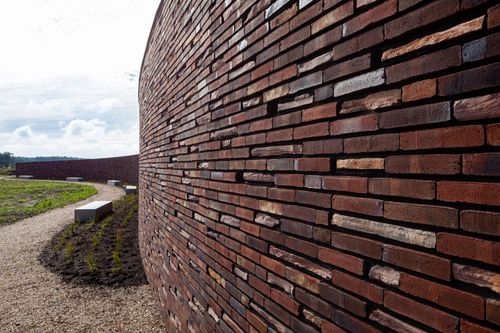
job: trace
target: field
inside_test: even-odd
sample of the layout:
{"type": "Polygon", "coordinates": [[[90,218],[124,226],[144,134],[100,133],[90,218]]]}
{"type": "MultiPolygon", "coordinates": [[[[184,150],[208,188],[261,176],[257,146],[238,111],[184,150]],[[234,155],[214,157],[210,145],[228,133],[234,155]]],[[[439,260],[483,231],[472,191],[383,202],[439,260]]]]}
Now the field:
{"type": "Polygon", "coordinates": [[[0,225],[13,222],[45,212],[55,208],[61,207],[72,203],[80,201],[97,193],[97,191],[93,186],[74,183],[70,183],[43,181],[25,181],[0,179],[0,225]]]}
{"type": "Polygon", "coordinates": [[[98,222],[92,221],[84,223],[76,221],[66,227],[53,238],[51,242],[44,250],[40,258],[41,262],[51,270],[59,274],[66,280],[75,283],[94,284],[114,286],[125,286],[147,284],[140,257],[137,234],[138,230],[138,201],[136,195],[130,194],[113,203],[113,214],[98,222]]]}

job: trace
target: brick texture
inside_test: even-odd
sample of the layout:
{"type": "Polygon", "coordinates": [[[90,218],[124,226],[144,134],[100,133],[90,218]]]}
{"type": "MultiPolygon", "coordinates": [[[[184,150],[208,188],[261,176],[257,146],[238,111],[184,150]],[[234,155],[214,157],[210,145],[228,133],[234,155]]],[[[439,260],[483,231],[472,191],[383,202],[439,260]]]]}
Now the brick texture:
{"type": "Polygon", "coordinates": [[[500,152],[499,6],[494,0],[210,0],[162,1],[153,24],[142,65],[139,87],[140,115],[140,248],[148,279],[161,305],[161,311],[169,331],[194,333],[223,332],[329,333],[334,332],[500,332],[500,255],[500,152]]]}
{"type": "Polygon", "coordinates": [[[86,181],[96,181],[103,182],[114,179],[133,184],[138,184],[139,155],[128,156],[111,158],[74,160],[60,161],[37,162],[19,163],[16,166],[16,175],[33,175],[37,179],[47,179],[64,180],[68,177],[81,177],[86,181]]]}

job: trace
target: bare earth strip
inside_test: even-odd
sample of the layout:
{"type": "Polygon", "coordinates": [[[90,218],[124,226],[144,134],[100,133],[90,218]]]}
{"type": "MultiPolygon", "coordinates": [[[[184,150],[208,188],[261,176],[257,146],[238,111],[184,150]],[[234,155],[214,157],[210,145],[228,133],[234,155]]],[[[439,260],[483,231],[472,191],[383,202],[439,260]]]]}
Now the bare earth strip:
{"type": "Polygon", "coordinates": [[[17,222],[0,228],[0,332],[161,332],[165,330],[160,317],[157,302],[153,299],[148,285],[137,286],[126,288],[101,288],[90,286],[75,286],[65,283],[56,275],[44,268],[37,259],[45,244],[65,225],[72,221],[74,208],[94,200],[115,200],[124,194],[122,190],[107,185],[93,184],[99,190],[98,194],[84,201],[17,222]]]}

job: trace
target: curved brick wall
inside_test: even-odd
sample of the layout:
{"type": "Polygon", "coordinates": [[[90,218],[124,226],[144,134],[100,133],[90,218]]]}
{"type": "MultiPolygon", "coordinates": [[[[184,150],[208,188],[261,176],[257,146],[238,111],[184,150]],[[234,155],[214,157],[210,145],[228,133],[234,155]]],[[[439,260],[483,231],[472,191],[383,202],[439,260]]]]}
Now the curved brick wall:
{"type": "Polygon", "coordinates": [[[141,125],[140,175],[140,229],[141,249],[150,283],[161,300],[163,314],[171,332],[444,332],[491,333],[500,329],[500,148],[500,49],[500,10],[494,1],[472,0],[388,0],[281,0],[185,1],[163,1],[155,20],[144,59],[140,83],[141,125]]]}
{"type": "Polygon", "coordinates": [[[106,181],[112,179],[117,179],[127,183],[138,184],[138,174],[139,160],[138,155],[132,155],[130,156],[116,157],[112,158],[92,159],[41,162],[17,163],[16,167],[16,175],[33,175],[38,179],[56,179],[63,180],[67,177],[81,177],[86,181],[106,181]]]}

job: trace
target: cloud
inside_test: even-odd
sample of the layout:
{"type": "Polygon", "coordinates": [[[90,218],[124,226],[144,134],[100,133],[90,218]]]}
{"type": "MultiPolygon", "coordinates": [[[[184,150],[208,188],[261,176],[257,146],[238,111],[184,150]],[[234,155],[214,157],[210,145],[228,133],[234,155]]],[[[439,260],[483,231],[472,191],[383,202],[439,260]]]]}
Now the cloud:
{"type": "Polygon", "coordinates": [[[84,120],[80,119],[73,119],[68,124],[60,123],[58,131],[50,134],[34,130],[31,125],[25,125],[15,129],[11,132],[0,132],[0,140],[2,143],[2,151],[16,152],[17,156],[55,156],[53,155],[90,158],[120,156],[134,154],[138,152],[138,125],[133,125],[125,129],[110,129],[107,123],[99,119],[84,120]],[[33,154],[33,147],[36,147],[36,154],[33,154]]]}
{"type": "Polygon", "coordinates": [[[33,156],[48,155],[69,155],[77,157],[101,157],[138,153],[138,123],[137,78],[149,32],[159,0],[71,0],[21,0],[0,2],[0,30],[12,32],[0,34],[0,97],[0,151],[9,151],[17,155],[33,156]]]}

